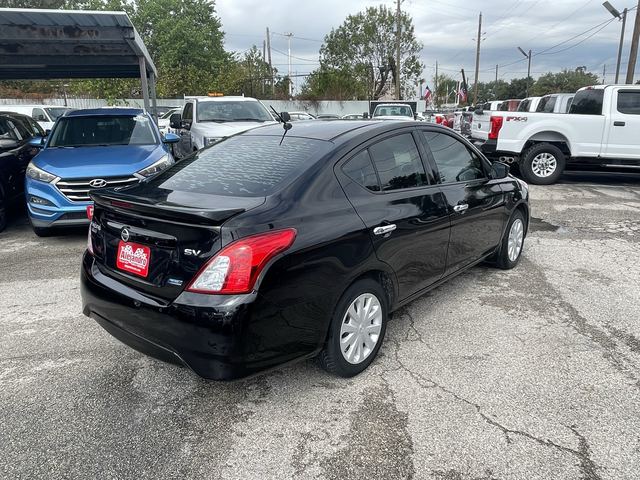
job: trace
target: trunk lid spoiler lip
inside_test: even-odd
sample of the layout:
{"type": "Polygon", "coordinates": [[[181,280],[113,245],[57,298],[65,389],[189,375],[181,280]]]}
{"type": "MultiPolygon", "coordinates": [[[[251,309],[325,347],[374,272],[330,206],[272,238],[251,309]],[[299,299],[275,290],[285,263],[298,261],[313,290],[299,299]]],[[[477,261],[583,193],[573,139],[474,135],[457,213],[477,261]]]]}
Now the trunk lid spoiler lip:
{"type": "Polygon", "coordinates": [[[142,201],[140,197],[130,196],[120,192],[115,193],[107,192],[90,192],[90,197],[97,205],[117,210],[123,213],[136,213],[159,219],[171,221],[178,223],[194,223],[203,226],[219,227],[223,223],[235,216],[265,203],[267,197],[259,197],[259,202],[249,206],[243,206],[236,208],[222,208],[218,209],[206,208],[199,208],[162,203],[150,203],[142,201]],[[131,204],[132,208],[124,208],[112,204],[113,201],[131,204]]]}

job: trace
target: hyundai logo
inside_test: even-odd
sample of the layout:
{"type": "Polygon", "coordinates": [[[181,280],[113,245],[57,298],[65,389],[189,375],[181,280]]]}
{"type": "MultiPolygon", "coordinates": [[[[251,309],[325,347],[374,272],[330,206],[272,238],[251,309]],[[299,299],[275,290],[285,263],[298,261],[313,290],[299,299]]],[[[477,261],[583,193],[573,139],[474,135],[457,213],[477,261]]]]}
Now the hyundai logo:
{"type": "Polygon", "coordinates": [[[122,241],[126,242],[128,241],[130,237],[130,233],[128,229],[126,227],[121,230],[121,237],[122,241]]]}
{"type": "Polygon", "coordinates": [[[107,181],[103,179],[94,179],[89,182],[89,186],[93,187],[94,188],[102,188],[106,186],[107,186],[107,181]]]}

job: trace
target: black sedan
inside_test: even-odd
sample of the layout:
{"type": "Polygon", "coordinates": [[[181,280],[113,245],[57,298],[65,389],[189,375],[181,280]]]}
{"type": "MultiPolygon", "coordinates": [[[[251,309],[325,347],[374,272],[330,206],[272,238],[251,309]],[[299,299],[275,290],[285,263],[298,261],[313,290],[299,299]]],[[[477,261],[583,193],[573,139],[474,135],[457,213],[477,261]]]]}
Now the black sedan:
{"type": "Polygon", "coordinates": [[[145,353],[188,366],[199,375],[212,379],[235,379],[284,363],[317,356],[323,368],[340,376],[355,376],[373,361],[381,345],[390,313],[450,278],[484,260],[506,270],[518,264],[529,221],[527,184],[508,175],[508,166],[489,163],[475,147],[450,129],[413,122],[297,122],[284,138],[280,125],[265,126],[233,136],[195,154],[151,179],[131,187],[91,193],[95,203],[81,275],[84,312],[121,341],[145,353]]]}

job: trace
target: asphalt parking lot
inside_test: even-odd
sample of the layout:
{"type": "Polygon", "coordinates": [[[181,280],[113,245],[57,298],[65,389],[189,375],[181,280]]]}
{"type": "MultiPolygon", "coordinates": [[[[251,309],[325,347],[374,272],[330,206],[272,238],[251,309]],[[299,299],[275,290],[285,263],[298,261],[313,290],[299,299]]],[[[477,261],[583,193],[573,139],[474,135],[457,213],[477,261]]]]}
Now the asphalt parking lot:
{"type": "Polygon", "coordinates": [[[547,479],[638,479],[640,462],[640,176],[570,175],[552,187],[531,186],[533,219],[520,266],[510,272],[479,266],[395,313],[379,358],[363,375],[347,380],[331,377],[310,361],[235,383],[204,382],[185,369],[150,359],[119,343],[81,313],[78,273],[86,238],[84,230],[46,239],[37,238],[20,215],[0,237],[0,477],[9,479],[58,478],[186,478],[215,479],[410,478],[448,480],[547,479]]]}

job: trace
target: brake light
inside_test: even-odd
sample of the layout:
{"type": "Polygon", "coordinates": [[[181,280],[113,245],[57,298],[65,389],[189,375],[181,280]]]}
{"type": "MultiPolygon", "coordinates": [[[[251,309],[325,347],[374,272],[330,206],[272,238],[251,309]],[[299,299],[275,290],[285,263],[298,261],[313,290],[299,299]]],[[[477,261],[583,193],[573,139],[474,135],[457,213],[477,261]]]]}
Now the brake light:
{"type": "Polygon", "coordinates": [[[89,252],[89,253],[93,255],[94,253],[92,243],[91,229],[91,225],[90,223],[88,230],[87,245],[87,249],[89,252]]]}
{"type": "Polygon", "coordinates": [[[88,205],[86,208],[86,210],[87,218],[91,221],[93,217],[94,207],[94,205],[88,205]]]}
{"type": "Polygon", "coordinates": [[[229,244],[207,262],[186,289],[191,292],[213,294],[237,294],[248,293],[252,291],[258,277],[265,266],[274,256],[290,247],[295,239],[297,230],[291,228],[244,237],[229,244]]]}
{"type": "Polygon", "coordinates": [[[490,116],[490,130],[487,138],[495,140],[498,139],[498,136],[503,124],[503,116],[490,116]]]}

